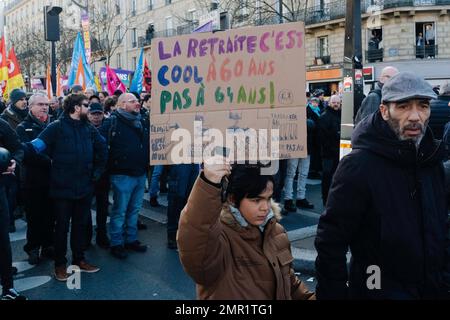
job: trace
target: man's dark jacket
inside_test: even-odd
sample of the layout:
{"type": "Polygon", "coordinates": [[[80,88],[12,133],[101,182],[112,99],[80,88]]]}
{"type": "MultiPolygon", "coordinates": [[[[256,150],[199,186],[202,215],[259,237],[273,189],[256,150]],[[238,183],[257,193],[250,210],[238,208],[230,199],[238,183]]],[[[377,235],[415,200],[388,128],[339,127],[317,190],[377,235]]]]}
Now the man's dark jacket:
{"type": "Polygon", "coordinates": [[[368,95],[363,100],[360,107],[359,108],[355,118],[355,125],[359,124],[363,119],[370,115],[374,113],[378,110],[381,103],[381,87],[380,83],[377,83],[374,89],[370,91],[368,95]]]}
{"type": "Polygon", "coordinates": [[[81,199],[93,192],[93,185],[94,181],[98,180],[103,172],[106,163],[107,155],[106,143],[95,127],[86,121],[75,120],[65,113],[63,117],[53,122],[40,134],[38,138],[44,141],[47,146],[47,151],[52,161],[50,184],[50,196],[54,198],[65,199],[81,199]]]}
{"type": "Polygon", "coordinates": [[[321,144],[322,152],[322,158],[328,158],[332,159],[339,158],[340,144],[341,118],[341,110],[335,110],[328,106],[325,111],[321,116],[319,120],[319,135],[321,144]]]}
{"type": "Polygon", "coordinates": [[[434,140],[431,132],[428,128],[417,153],[413,141],[399,141],[379,112],[365,119],[356,129],[352,137],[353,151],[341,161],[335,174],[325,211],[319,222],[315,244],[318,254],[316,262],[316,273],[318,281],[316,290],[318,299],[342,299],[346,298],[367,299],[390,299],[439,298],[448,291],[450,263],[449,258],[448,219],[444,185],[444,177],[442,161],[445,155],[445,148],[444,144],[434,140]],[[374,271],[368,266],[378,266],[381,272],[381,289],[368,290],[367,282],[372,283],[374,279],[367,281],[374,271]],[[352,259],[349,275],[346,266],[346,252],[350,248],[352,259]],[[345,287],[348,279],[349,287],[345,287]]]}
{"type": "Polygon", "coordinates": [[[148,119],[141,117],[140,126],[136,126],[136,124],[122,116],[119,112],[115,111],[104,123],[100,129],[100,132],[107,141],[109,151],[108,152],[109,155],[107,169],[109,174],[114,175],[124,175],[137,177],[146,174],[149,164],[149,134],[148,119]]]}
{"type": "MultiPolygon", "coordinates": [[[[50,182],[50,176],[51,160],[46,152],[41,153],[29,152],[29,148],[24,148],[25,154],[23,164],[25,168],[25,188],[39,188],[48,187],[50,182]]],[[[40,133],[45,129],[48,124],[40,121],[30,113],[29,113],[27,117],[17,126],[16,131],[22,143],[30,142],[39,136],[40,133]]]]}
{"type": "Polygon", "coordinates": [[[443,139],[444,128],[446,124],[450,121],[450,95],[448,96],[440,96],[436,99],[431,101],[430,105],[431,109],[431,113],[430,118],[429,125],[436,139],[443,139]]]}
{"type": "Polygon", "coordinates": [[[7,122],[0,118],[0,147],[7,149],[10,153],[12,158],[18,163],[22,161],[24,156],[24,152],[19,139],[16,133],[10,126],[7,122]]]}

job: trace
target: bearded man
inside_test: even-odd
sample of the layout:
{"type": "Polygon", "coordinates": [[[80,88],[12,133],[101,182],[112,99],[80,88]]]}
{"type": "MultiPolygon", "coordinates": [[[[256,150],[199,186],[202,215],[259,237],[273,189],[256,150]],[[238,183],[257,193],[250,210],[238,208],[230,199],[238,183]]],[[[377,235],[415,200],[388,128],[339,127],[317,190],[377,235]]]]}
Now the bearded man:
{"type": "Polygon", "coordinates": [[[318,254],[316,261],[317,287],[317,299],[436,299],[448,297],[450,284],[449,277],[450,271],[448,221],[448,211],[445,194],[443,163],[446,154],[444,142],[434,140],[431,131],[427,126],[430,115],[430,100],[437,98],[431,85],[413,73],[402,72],[392,77],[383,87],[381,104],[377,112],[363,120],[356,128],[352,137],[353,151],[341,160],[333,179],[325,211],[320,219],[315,244],[318,254]],[[351,253],[350,269],[347,273],[346,255],[349,248],[351,253]]]}

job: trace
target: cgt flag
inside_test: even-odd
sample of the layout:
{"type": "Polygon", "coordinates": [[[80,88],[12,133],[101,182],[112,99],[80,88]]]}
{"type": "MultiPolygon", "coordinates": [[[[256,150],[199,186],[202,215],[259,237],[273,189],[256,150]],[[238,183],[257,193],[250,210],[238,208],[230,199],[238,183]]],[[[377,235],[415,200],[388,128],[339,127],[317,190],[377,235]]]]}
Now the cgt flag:
{"type": "Polygon", "coordinates": [[[23,77],[21,73],[20,66],[18,61],[13,47],[12,47],[9,53],[8,60],[8,79],[5,92],[4,93],[4,97],[6,100],[9,99],[9,93],[14,89],[19,88],[23,88],[25,85],[23,77]]]}
{"type": "Polygon", "coordinates": [[[113,95],[116,90],[120,90],[124,93],[126,92],[126,88],[125,86],[114,71],[108,66],[110,65],[106,65],[107,83],[107,90],[110,95],[113,95]]]}
{"type": "Polygon", "coordinates": [[[5,41],[4,37],[2,37],[0,43],[0,88],[2,96],[6,91],[7,82],[8,78],[8,70],[7,59],[5,41]]]}
{"type": "Polygon", "coordinates": [[[83,88],[83,90],[89,87],[95,87],[95,80],[91,69],[87,61],[86,57],[83,43],[81,33],[78,33],[75,43],[73,52],[71,65],[68,77],[68,86],[71,87],[75,84],[80,84],[83,88]]]}

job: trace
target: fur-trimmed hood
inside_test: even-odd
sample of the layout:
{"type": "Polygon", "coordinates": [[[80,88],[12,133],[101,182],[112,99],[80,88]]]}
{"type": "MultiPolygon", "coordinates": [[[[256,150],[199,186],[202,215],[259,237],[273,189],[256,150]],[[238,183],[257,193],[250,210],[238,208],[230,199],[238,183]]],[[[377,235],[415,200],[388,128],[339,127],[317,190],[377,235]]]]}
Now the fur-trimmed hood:
{"type": "MultiPolygon", "coordinates": [[[[220,214],[220,220],[225,224],[232,227],[235,226],[240,226],[239,224],[231,212],[230,205],[229,203],[225,203],[222,208],[222,210],[220,214]]],[[[274,218],[275,218],[277,222],[281,220],[282,219],[281,210],[281,209],[278,203],[277,203],[273,200],[271,200],[271,208],[274,214],[274,218]]]]}

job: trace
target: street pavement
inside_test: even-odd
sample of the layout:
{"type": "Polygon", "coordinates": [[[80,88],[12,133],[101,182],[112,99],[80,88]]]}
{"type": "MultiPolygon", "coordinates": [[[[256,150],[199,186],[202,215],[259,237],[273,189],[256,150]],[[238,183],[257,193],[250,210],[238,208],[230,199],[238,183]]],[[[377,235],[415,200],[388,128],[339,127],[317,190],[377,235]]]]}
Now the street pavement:
{"type": "MultiPolygon", "coordinates": [[[[26,223],[20,219],[16,221],[17,231],[10,235],[13,254],[14,265],[20,270],[15,279],[15,285],[18,290],[23,292],[29,299],[36,300],[184,300],[196,299],[194,282],[186,275],[180,263],[177,251],[168,249],[166,245],[166,227],[167,219],[166,212],[167,200],[165,195],[160,195],[159,200],[163,206],[159,208],[150,207],[147,193],[140,219],[147,225],[148,229],[139,231],[139,240],[149,247],[147,253],[137,253],[131,252],[126,260],[119,260],[113,257],[109,252],[95,245],[95,240],[86,253],[87,261],[99,266],[101,270],[95,274],[82,273],[79,283],[74,280],[69,282],[69,286],[75,287],[79,284],[79,288],[68,288],[67,283],[56,281],[53,276],[54,264],[46,259],[36,266],[28,265],[27,256],[23,249],[25,243],[26,223]]],[[[312,291],[316,285],[313,268],[314,250],[313,241],[319,217],[322,210],[320,191],[320,180],[308,180],[307,191],[307,198],[316,205],[314,210],[298,210],[283,217],[281,222],[288,232],[295,260],[294,264],[297,274],[312,291]]],[[[68,247],[69,264],[71,255],[68,247]]]]}

